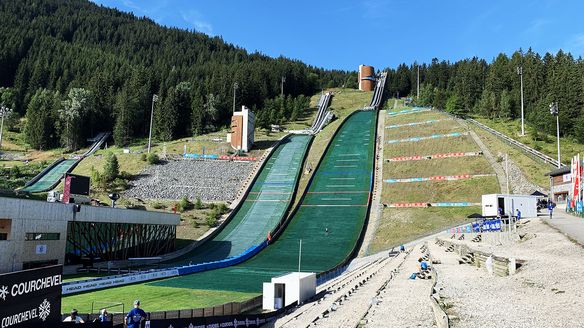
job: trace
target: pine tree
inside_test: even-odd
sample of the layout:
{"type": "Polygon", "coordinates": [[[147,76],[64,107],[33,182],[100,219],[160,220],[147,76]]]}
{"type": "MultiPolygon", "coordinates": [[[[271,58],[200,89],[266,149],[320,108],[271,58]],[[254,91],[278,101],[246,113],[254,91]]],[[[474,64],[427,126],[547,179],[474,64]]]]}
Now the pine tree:
{"type": "Polygon", "coordinates": [[[53,146],[56,138],[56,132],[54,127],[54,123],[59,100],[57,95],[45,89],[39,89],[32,97],[30,102],[27,108],[25,133],[26,141],[32,147],[39,150],[47,149],[53,146]]]}

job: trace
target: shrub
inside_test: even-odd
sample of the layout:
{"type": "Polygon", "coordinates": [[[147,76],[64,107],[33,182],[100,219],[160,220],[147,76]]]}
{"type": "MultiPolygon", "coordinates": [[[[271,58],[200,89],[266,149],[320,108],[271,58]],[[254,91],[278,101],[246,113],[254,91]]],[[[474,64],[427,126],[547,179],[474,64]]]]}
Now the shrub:
{"type": "Polygon", "coordinates": [[[216,208],[220,216],[228,212],[228,208],[226,204],[224,203],[220,203],[216,208]]]}
{"type": "Polygon", "coordinates": [[[165,209],[168,207],[164,204],[159,202],[156,202],[152,204],[152,207],[155,209],[165,209]]]}
{"type": "Polygon", "coordinates": [[[142,153],[140,157],[140,159],[141,161],[146,162],[147,160],[147,155],[146,153],[142,153]]]}
{"type": "Polygon", "coordinates": [[[203,208],[203,204],[200,198],[201,197],[197,197],[195,202],[194,204],[194,208],[197,209],[201,209],[203,208]]]}
{"type": "Polygon", "coordinates": [[[147,162],[152,165],[158,164],[160,161],[159,156],[155,153],[151,153],[147,155],[147,162]]]}
{"type": "Polygon", "coordinates": [[[182,212],[187,211],[193,208],[193,204],[189,201],[187,197],[185,195],[180,201],[177,208],[178,210],[178,211],[182,212]]]}
{"type": "Polygon", "coordinates": [[[215,227],[217,224],[217,214],[214,210],[207,213],[206,220],[206,224],[210,227],[215,227]]]}

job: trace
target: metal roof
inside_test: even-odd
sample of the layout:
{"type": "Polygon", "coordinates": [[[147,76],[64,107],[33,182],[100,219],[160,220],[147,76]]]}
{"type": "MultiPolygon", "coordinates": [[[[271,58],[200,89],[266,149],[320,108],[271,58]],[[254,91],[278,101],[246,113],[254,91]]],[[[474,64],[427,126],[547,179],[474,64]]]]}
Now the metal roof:
{"type": "Polygon", "coordinates": [[[571,166],[569,165],[567,165],[553,170],[545,174],[547,176],[557,176],[569,173],[571,172],[571,166]]]}

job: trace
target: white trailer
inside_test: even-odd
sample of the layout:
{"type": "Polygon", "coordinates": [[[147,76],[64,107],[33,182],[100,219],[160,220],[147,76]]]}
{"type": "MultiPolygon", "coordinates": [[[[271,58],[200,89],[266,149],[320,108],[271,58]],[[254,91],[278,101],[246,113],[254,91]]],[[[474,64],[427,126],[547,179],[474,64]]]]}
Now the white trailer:
{"type": "Polygon", "coordinates": [[[489,194],[485,195],[482,195],[482,215],[485,217],[496,217],[499,215],[498,210],[501,207],[504,217],[512,216],[516,216],[516,210],[519,209],[521,213],[521,218],[532,218],[537,217],[537,203],[538,197],[529,195],[517,195],[495,194],[489,194]]]}
{"type": "Polygon", "coordinates": [[[270,283],[263,283],[263,310],[276,310],[284,307],[296,302],[299,304],[315,295],[316,293],[316,273],[295,272],[281,276],[272,278],[270,283]]]}

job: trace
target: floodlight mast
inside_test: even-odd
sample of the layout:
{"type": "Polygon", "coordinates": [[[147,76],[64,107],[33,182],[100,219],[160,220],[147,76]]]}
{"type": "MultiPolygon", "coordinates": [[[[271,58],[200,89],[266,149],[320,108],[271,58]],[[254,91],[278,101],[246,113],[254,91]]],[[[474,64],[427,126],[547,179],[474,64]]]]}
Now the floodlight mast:
{"type": "Polygon", "coordinates": [[[559,114],[558,103],[556,102],[552,102],[549,106],[550,109],[550,113],[554,116],[556,116],[557,134],[557,157],[558,155],[557,164],[558,168],[562,167],[561,166],[560,145],[560,135],[559,118],[559,114]]]}
{"type": "Polygon", "coordinates": [[[151,149],[152,127],[153,123],[153,117],[154,105],[157,100],[158,100],[158,96],[155,94],[153,94],[152,101],[151,114],[150,121],[149,136],[147,153],[150,153],[151,149]]]}
{"type": "Polygon", "coordinates": [[[2,139],[3,125],[5,116],[9,115],[12,111],[13,110],[3,105],[1,106],[0,107],[0,116],[1,120],[0,127],[0,148],[1,150],[2,143],[2,139]]]}
{"type": "Polygon", "coordinates": [[[517,69],[517,73],[520,77],[520,83],[521,103],[521,136],[525,136],[524,121],[524,101],[523,82],[523,75],[522,66],[518,66],[517,69]]]}

